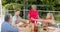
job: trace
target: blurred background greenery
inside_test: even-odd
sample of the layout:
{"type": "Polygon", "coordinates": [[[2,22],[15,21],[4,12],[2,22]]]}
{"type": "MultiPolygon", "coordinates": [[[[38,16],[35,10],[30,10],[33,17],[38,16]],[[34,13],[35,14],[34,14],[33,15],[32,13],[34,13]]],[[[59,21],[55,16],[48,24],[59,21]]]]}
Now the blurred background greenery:
{"type": "MultiPolygon", "coordinates": [[[[31,6],[33,4],[37,5],[37,9],[42,11],[60,11],[60,0],[2,0],[2,6],[3,6],[3,10],[5,8],[5,9],[8,9],[6,10],[7,11],[7,10],[20,10],[21,11],[21,14],[20,14],[23,19],[24,14],[25,14],[25,18],[27,18],[28,11],[27,10],[31,9],[31,6]],[[26,10],[25,13],[24,13],[24,11],[23,11],[25,9],[26,10]]],[[[59,13],[58,12],[54,12],[54,13],[52,12],[54,14],[54,17],[55,17],[56,21],[59,23],[60,22],[60,12],[59,13]]],[[[39,14],[41,18],[46,16],[46,12],[41,12],[39,11],[39,14]]],[[[9,11],[9,13],[11,13],[13,15],[15,14],[13,13],[14,11],[9,11]]],[[[4,11],[5,11],[5,10],[4,11]]],[[[48,13],[48,12],[47,12],[48,13]]]]}
{"type": "Polygon", "coordinates": [[[45,10],[46,10],[46,8],[49,10],[59,11],[60,9],[60,0],[2,0],[2,4],[4,8],[5,7],[7,9],[11,10],[22,9],[24,4],[24,1],[26,6],[31,4],[42,5],[48,5],[46,7],[42,7],[42,6],[39,8],[38,9],[42,10],[40,9],[45,10]],[[57,8],[58,8],[58,9],[57,10],[57,8]]]}

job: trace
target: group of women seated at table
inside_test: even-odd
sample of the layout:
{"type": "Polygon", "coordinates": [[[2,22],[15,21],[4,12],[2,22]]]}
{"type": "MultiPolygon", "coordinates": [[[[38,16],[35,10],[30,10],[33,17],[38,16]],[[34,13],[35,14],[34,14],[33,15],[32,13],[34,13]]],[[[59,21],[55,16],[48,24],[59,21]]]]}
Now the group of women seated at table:
{"type": "Polygon", "coordinates": [[[47,13],[47,15],[45,19],[39,18],[38,11],[39,10],[37,10],[35,5],[32,5],[32,9],[30,11],[29,9],[28,16],[29,20],[23,19],[18,15],[20,15],[20,11],[19,10],[15,11],[15,14],[12,19],[12,16],[10,14],[6,14],[4,20],[6,20],[2,23],[1,32],[37,32],[38,30],[38,28],[37,23],[40,22],[42,23],[43,29],[44,30],[48,30],[48,25],[51,24],[49,25],[54,25],[55,24],[55,20],[53,14],[51,13],[47,13]]]}

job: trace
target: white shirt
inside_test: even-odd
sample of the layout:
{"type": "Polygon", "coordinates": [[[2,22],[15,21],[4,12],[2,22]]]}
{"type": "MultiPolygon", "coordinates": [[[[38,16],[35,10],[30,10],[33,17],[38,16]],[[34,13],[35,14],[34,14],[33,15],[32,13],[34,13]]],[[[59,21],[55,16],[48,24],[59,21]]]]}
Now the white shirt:
{"type": "Polygon", "coordinates": [[[12,25],[15,24],[16,20],[21,20],[22,19],[19,15],[18,17],[14,16],[13,17],[12,25]]]}

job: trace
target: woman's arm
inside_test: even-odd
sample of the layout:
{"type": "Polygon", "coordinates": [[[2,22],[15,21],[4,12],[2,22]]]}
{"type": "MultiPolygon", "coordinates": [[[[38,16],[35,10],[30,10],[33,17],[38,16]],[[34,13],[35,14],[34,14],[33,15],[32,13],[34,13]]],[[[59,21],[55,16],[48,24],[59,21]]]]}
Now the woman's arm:
{"type": "Polygon", "coordinates": [[[30,14],[28,14],[28,19],[30,19],[29,16],[30,18],[30,14]]]}
{"type": "Polygon", "coordinates": [[[55,24],[55,20],[45,19],[47,20],[43,20],[43,22],[50,23],[51,24],[55,24]]]}
{"type": "Polygon", "coordinates": [[[30,19],[30,14],[28,14],[28,19],[34,20],[33,19],[35,18],[31,17],[30,19]]]}
{"type": "Polygon", "coordinates": [[[38,14],[38,19],[40,19],[39,15],[38,14]]]}

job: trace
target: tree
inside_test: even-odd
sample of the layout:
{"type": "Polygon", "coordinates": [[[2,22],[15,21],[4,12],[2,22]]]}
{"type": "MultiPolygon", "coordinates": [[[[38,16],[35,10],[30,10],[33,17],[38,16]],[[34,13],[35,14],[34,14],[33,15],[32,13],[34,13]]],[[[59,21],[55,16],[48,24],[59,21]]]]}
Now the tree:
{"type": "Polygon", "coordinates": [[[4,7],[9,10],[20,10],[22,8],[22,4],[14,3],[9,3],[11,4],[6,4],[4,7]]]}
{"type": "MultiPolygon", "coordinates": [[[[59,5],[60,5],[60,0],[39,0],[39,2],[38,3],[43,5],[48,5],[45,7],[40,9],[46,9],[47,8],[47,9],[52,11],[52,10],[60,10],[60,6],[59,5]],[[59,9],[56,8],[58,7],[59,9]],[[49,5],[49,6],[48,6],[49,5]]],[[[21,6],[21,4],[23,4],[23,2],[24,0],[2,0],[2,4],[4,8],[4,6],[9,7],[5,5],[8,5],[8,4],[11,5],[11,3],[17,3],[18,5],[16,5],[16,6],[21,6]]],[[[36,4],[38,0],[25,0],[25,5],[29,5],[29,4],[36,4]]],[[[18,7],[15,8],[14,9],[17,9],[18,7]]],[[[10,9],[13,9],[13,8],[10,8],[10,9]]],[[[14,6],[15,6],[15,5],[14,6]]]]}
{"type": "Polygon", "coordinates": [[[4,7],[9,10],[13,10],[13,5],[11,4],[6,4],[4,7]]]}

